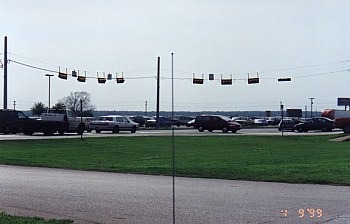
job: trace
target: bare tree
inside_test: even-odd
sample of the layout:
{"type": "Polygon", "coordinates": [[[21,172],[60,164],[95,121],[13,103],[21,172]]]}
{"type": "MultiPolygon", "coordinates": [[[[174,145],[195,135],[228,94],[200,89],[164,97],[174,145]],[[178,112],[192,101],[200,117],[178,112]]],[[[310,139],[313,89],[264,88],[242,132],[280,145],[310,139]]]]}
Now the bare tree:
{"type": "Polygon", "coordinates": [[[83,111],[92,111],[96,108],[91,104],[91,97],[90,93],[83,91],[76,92],[71,92],[69,96],[62,98],[64,99],[59,100],[58,104],[62,104],[68,109],[72,111],[77,115],[80,115],[80,109],[81,107],[80,102],[82,99],[82,107],[83,111]]]}

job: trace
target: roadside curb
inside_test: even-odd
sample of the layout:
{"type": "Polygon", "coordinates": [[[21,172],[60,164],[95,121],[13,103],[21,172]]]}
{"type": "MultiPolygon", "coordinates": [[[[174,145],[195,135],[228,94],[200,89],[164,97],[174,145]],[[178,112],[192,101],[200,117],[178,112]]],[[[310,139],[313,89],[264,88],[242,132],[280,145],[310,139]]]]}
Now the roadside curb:
{"type": "Polygon", "coordinates": [[[329,141],[341,142],[346,141],[350,141],[350,135],[345,135],[347,136],[343,136],[338,138],[330,139],[329,141]]]}

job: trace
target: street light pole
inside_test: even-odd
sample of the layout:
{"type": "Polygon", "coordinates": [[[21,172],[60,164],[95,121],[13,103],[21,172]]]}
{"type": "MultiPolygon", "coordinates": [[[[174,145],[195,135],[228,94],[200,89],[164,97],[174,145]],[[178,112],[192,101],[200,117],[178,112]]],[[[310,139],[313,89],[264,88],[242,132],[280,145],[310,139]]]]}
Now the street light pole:
{"type": "Polygon", "coordinates": [[[45,74],[45,76],[47,76],[49,80],[48,86],[49,88],[48,89],[49,93],[48,102],[48,109],[50,109],[50,104],[51,90],[51,82],[50,81],[52,76],[55,76],[51,74],[45,74]]]}
{"type": "Polygon", "coordinates": [[[313,106],[312,108],[313,104],[313,100],[317,98],[309,97],[311,98],[309,98],[311,102],[309,103],[311,104],[310,107],[311,105],[310,112],[310,118],[314,117],[313,116],[312,111],[313,106]]]}

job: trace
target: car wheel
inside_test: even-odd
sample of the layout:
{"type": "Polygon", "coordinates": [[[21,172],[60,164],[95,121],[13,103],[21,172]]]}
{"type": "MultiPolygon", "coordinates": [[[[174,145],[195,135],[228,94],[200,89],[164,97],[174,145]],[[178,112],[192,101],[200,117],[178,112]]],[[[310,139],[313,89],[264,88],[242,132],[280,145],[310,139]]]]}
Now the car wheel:
{"type": "Polygon", "coordinates": [[[97,133],[101,133],[101,130],[96,129],[95,132],[97,133]]]}
{"type": "Polygon", "coordinates": [[[223,127],[222,130],[223,133],[227,133],[228,131],[227,127],[223,127]]]}
{"type": "Polygon", "coordinates": [[[132,131],[131,129],[131,133],[135,133],[137,128],[135,127],[137,126],[133,126],[132,131]]]}
{"type": "Polygon", "coordinates": [[[119,133],[119,126],[115,126],[113,130],[113,133],[119,133]]]}
{"type": "Polygon", "coordinates": [[[26,135],[31,135],[35,132],[33,130],[29,129],[24,129],[23,133],[26,135]]]}
{"type": "Polygon", "coordinates": [[[19,129],[15,128],[11,130],[11,134],[17,134],[18,130],[19,129]]]}
{"type": "Polygon", "coordinates": [[[232,133],[236,133],[237,131],[237,129],[233,129],[232,132],[232,133]]]}
{"type": "Polygon", "coordinates": [[[204,130],[204,129],[201,125],[199,128],[198,126],[198,131],[201,132],[205,131],[204,130]]]}
{"type": "Polygon", "coordinates": [[[343,132],[346,133],[350,133],[350,126],[347,126],[343,127],[343,132]]]}
{"type": "Polygon", "coordinates": [[[299,132],[303,132],[303,129],[302,128],[298,128],[297,132],[298,131],[299,132]]]}
{"type": "Polygon", "coordinates": [[[207,131],[212,132],[214,131],[210,129],[207,131]]]}
{"type": "Polygon", "coordinates": [[[4,132],[2,133],[6,134],[10,134],[10,129],[7,125],[4,129],[4,132]]]}
{"type": "Polygon", "coordinates": [[[45,129],[43,132],[45,136],[49,136],[53,135],[54,131],[52,129],[48,128],[49,129],[45,129]]]}

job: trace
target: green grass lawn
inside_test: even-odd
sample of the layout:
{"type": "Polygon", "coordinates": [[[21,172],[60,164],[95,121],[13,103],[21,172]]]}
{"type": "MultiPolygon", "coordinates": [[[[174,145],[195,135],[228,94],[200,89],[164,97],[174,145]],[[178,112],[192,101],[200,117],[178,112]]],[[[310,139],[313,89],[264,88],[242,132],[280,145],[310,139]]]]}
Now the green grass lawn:
{"type": "MultiPolygon", "coordinates": [[[[327,136],[238,136],[223,135],[223,136],[175,137],[176,172],[178,176],[215,178],[298,183],[308,183],[350,185],[350,142],[332,142],[327,140],[335,135],[327,136]]],[[[73,169],[145,174],[172,175],[171,149],[172,137],[106,137],[104,138],[86,138],[82,141],[78,139],[61,139],[6,141],[0,141],[0,163],[5,164],[73,169]]]]}
{"type": "Polygon", "coordinates": [[[23,217],[17,216],[13,216],[0,212],[0,223],[3,224],[68,224],[73,223],[73,221],[67,220],[57,220],[51,219],[47,220],[40,218],[23,217]]]}

